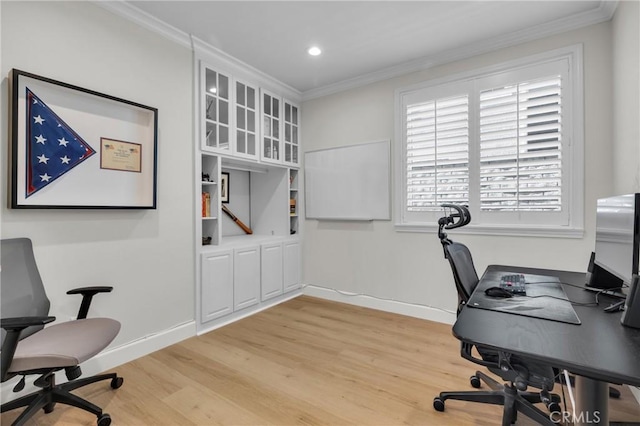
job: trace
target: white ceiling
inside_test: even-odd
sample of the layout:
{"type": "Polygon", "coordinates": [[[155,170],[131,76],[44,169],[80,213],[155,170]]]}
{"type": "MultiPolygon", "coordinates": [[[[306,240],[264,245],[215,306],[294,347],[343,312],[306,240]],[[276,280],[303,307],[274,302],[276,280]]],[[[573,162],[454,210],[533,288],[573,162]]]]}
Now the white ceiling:
{"type": "Polygon", "coordinates": [[[355,79],[375,79],[375,75],[392,73],[396,70],[409,70],[472,55],[500,47],[610,19],[617,2],[574,1],[130,1],[126,3],[185,33],[193,36],[262,71],[305,94],[347,84],[355,79]],[[305,51],[312,45],[319,45],[324,53],[318,57],[311,57],[305,51]]]}

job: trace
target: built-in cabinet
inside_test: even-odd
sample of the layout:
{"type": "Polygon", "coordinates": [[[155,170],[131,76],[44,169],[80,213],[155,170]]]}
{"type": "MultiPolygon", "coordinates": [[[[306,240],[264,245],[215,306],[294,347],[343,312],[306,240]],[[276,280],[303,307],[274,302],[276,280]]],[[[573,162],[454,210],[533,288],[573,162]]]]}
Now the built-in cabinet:
{"type": "Polygon", "coordinates": [[[196,193],[201,194],[196,201],[197,270],[198,286],[198,331],[202,332],[256,311],[265,306],[285,300],[300,291],[300,227],[299,216],[301,207],[299,159],[300,149],[300,108],[277,90],[261,87],[260,78],[253,81],[243,71],[231,72],[198,60],[198,80],[197,161],[196,193]],[[230,212],[252,230],[250,234],[243,231],[225,210],[230,212]],[[228,185],[223,183],[223,173],[228,185]]]}
{"type": "Polygon", "coordinates": [[[261,155],[261,159],[266,162],[279,163],[294,166],[299,165],[299,134],[300,124],[299,107],[286,99],[275,95],[267,90],[262,90],[261,102],[262,108],[262,121],[263,149],[261,155]]]}
{"type": "Polygon", "coordinates": [[[261,303],[300,289],[300,242],[298,238],[289,237],[276,239],[260,238],[264,242],[257,244],[252,240],[244,243],[237,240],[233,242],[234,248],[214,248],[201,254],[201,301],[200,320],[202,324],[248,309],[261,303]]]}
{"type": "Polygon", "coordinates": [[[263,243],[261,247],[261,271],[262,291],[261,296],[263,301],[300,288],[300,241],[295,238],[289,238],[281,242],[277,241],[275,242],[263,243]]]}

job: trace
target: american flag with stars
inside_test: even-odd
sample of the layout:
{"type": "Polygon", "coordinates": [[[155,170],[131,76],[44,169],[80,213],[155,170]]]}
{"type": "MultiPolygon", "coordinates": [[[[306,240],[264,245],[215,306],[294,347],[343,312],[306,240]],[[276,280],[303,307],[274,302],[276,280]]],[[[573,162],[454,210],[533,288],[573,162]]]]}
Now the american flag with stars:
{"type": "Polygon", "coordinates": [[[28,88],[26,88],[27,128],[27,171],[26,196],[27,198],[51,183],[97,152],[73,130],[28,88]]]}

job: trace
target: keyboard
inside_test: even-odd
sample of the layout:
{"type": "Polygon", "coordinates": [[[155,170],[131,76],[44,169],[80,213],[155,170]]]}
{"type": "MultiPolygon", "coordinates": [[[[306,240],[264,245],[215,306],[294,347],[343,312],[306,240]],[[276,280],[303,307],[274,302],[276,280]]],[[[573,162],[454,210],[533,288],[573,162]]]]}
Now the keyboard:
{"type": "Polygon", "coordinates": [[[502,275],[500,281],[500,287],[514,294],[526,294],[525,281],[525,276],[522,274],[508,274],[506,275],[502,275]]]}

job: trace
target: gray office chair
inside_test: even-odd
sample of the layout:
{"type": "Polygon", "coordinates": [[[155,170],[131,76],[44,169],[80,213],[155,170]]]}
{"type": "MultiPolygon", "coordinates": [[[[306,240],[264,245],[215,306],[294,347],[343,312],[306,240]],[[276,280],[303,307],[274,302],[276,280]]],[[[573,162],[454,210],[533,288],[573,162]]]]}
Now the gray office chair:
{"type": "Polygon", "coordinates": [[[77,407],[96,414],[98,426],[108,426],[111,422],[111,417],[94,404],[71,393],[75,389],[98,381],[109,380],[112,388],[117,389],[123,384],[123,379],[114,373],[78,379],[82,374],[79,364],[98,354],[111,343],[120,330],[120,322],[106,318],[86,318],[93,296],[98,293],[110,292],[112,287],[89,287],[71,290],[66,294],[81,294],[83,297],[77,320],[43,327],[54,321],[55,317],[48,316],[50,305],[35,260],[31,240],[24,238],[2,240],[0,249],[1,263],[1,315],[0,325],[2,329],[1,370],[2,383],[16,376],[23,376],[13,389],[16,393],[25,387],[25,375],[40,375],[33,383],[41,390],[5,403],[1,405],[1,412],[26,407],[13,424],[22,425],[42,408],[46,414],[54,410],[55,403],[61,403],[77,407]],[[55,385],[55,372],[64,370],[69,381],[63,384],[55,385]]]}
{"type": "MultiPolygon", "coordinates": [[[[562,412],[559,405],[560,397],[549,392],[554,388],[555,371],[549,366],[508,353],[466,343],[461,343],[461,356],[470,361],[484,366],[507,383],[502,384],[479,370],[469,379],[473,388],[480,388],[483,381],[492,391],[476,391],[442,392],[434,399],[433,406],[438,411],[444,411],[446,399],[469,401],[499,405],[503,406],[502,426],[515,423],[518,411],[543,425],[553,425],[549,414],[553,412],[562,412]],[[534,406],[535,403],[544,403],[549,411],[546,413],[534,406]],[[526,392],[529,386],[540,389],[540,392],[526,392]],[[473,352],[474,347],[481,358],[476,357],[473,352]]],[[[458,313],[464,308],[479,281],[469,249],[463,244],[451,241],[443,229],[452,229],[464,226],[471,221],[471,216],[466,206],[450,205],[442,205],[451,212],[439,220],[439,229],[438,233],[444,252],[445,258],[449,261],[453,274],[459,300],[458,313]]]]}

